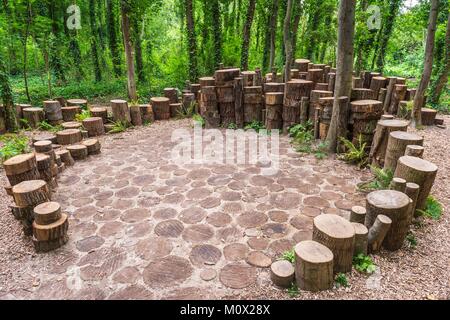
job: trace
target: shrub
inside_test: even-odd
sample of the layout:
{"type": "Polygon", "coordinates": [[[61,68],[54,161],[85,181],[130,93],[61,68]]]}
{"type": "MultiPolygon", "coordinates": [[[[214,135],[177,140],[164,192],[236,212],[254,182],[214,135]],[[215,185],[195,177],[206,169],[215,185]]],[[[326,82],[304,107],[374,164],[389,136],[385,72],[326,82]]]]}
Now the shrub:
{"type": "Polygon", "coordinates": [[[266,129],[263,123],[259,121],[252,121],[252,122],[247,124],[244,129],[247,130],[255,130],[258,134],[261,130],[265,130],[266,129]]]}
{"type": "Polygon", "coordinates": [[[2,163],[12,157],[25,153],[27,153],[31,151],[29,144],[29,138],[24,135],[20,134],[16,135],[15,133],[11,135],[6,135],[0,136],[0,142],[3,144],[0,149],[0,160],[2,163]]]}
{"type": "Polygon", "coordinates": [[[281,260],[285,260],[288,261],[293,264],[294,262],[295,264],[295,253],[294,249],[291,249],[291,250],[284,252],[281,257],[281,260]]]}
{"type": "Polygon", "coordinates": [[[128,127],[129,127],[127,123],[122,121],[117,121],[113,123],[113,125],[112,129],[108,132],[112,134],[119,133],[126,131],[128,127]]]}
{"type": "Polygon", "coordinates": [[[393,178],[394,174],[392,170],[388,169],[382,169],[374,166],[370,166],[371,170],[374,175],[375,176],[373,180],[358,185],[358,188],[362,191],[368,191],[381,190],[388,189],[393,178]]]}
{"type": "Polygon", "coordinates": [[[421,215],[425,216],[434,220],[439,220],[442,214],[442,206],[437,199],[430,195],[427,199],[426,202],[425,210],[417,210],[421,215]]]}
{"type": "Polygon", "coordinates": [[[370,257],[366,255],[362,254],[357,254],[353,259],[353,264],[356,270],[362,273],[372,274],[376,269],[376,265],[375,265],[370,257]]]}
{"type": "Polygon", "coordinates": [[[47,131],[52,132],[54,133],[62,130],[64,128],[60,125],[54,126],[50,124],[46,121],[43,121],[38,124],[38,129],[42,131],[47,131]]]}
{"type": "Polygon", "coordinates": [[[349,285],[348,280],[345,274],[344,273],[340,273],[338,274],[337,274],[335,279],[336,287],[348,287],[349,285]]]}
{"type": "Polygon", "coordinates": [[[200,115],[198,114],[194,114],[192,117],[195,123],[197,123],[197,124],[202,126],[203,127],[205,126],[206,122],[204,118],[200,115]]]}
{"type": "Polygon", "coordinates": [[[76,115],[76,121],[81,122],[86,119],[91,118],[92,116],[91,112],[88,110],[82,110],[82,112],[81,113],[76,115]]]}
{"type": "Polygon", "coordinates": [[[363,142],[362,135],[359,135],[356,145],[350,141],[343,137],[340,137],[340,141],[344,144],[345,152],[339,156],[340,159],[348,163],[355,164],[360,168],[362,168],[366,166],[368,162],[368,156],[366,152],[366,147],[367,143],[363,142]]]}

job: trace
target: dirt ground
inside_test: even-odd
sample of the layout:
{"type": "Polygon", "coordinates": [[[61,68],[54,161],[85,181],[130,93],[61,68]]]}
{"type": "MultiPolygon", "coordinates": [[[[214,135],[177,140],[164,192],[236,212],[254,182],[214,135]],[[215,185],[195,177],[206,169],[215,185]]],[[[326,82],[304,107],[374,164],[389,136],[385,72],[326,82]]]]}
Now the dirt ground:
{"type": "MultiPolygon", "coordinates": [[[[181,165],[171,163],[170,152],[174,145],[170,137],[173,129],[182,128],[192,131],[190,120],[162,122],[116,135],[102,137],[102,154],[77,163],[62,173],[54,200],[60,202],[64,212],[70,214],[69,244],[51,253],[35,254],[30,239],[22,235],[20,223],[14,219],[8,207],[12,201],[1,188],[0,193],[0,298],[9,299],[292,299],[285,290],[278,289],[271,284],[266,266],[299,241],[312,238],[312,218],[324,212],[346,216],[351,206],[364,204],[365,195],[356,191],[356,184],[371,177],[369,173],[334,159],[317,160],[312,156],[303,157],[292,150],[287,137],[282,137],[280,145],[280,171],[268,177],[262,174],[263,165],[181,165]]],[[[450,299],[450,261],[449,224],[450,164],[449,130],[432,127],[417,132],[425,138],[425,158],[439,165],[438,177],[432,192],[444,205],[444,214],[439,221],[426,220],[421,227],[412,229],[418,243],[414,250],[406,245],[397,252],[382,252],[373,257],[378,269],[370,278],[355,271],[348,275],[350,287],[315,293],[302,292],[294,299],[450,299]]],[[[6,182],[4,171],[0,171],[1,184],[6,182]]],[[[446,124],[450,127],[450,117],[445,117],[446,124]]]]}

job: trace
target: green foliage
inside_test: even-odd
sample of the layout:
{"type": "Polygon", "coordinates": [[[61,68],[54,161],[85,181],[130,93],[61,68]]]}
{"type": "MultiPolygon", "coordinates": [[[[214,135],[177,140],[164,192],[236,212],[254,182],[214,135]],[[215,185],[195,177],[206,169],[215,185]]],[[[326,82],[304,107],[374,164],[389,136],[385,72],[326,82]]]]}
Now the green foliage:
{"type": "Polygon", "coordinates": [[[410,231],[407,235],[406,240],[408,244],[408,245],[411,249],[415,249],[416,248],[418,243],[416,238],[414,234],[411,232],[410,231]]]}
{"type": "Polygon", "coordinates": [[[286,251],[284,252],[281,257],[281,260],[285,260],[288,261],[293,264],[294,262],[295,264],[295,253],[294,249],[290,249],[292,250],[286,251]]]}
{"type": "Polygon", "coordinates": [[[266,129],[263,123],[255,120],[250,123],[246,124],[244,128],[246,130],[255,130],[258,134],[261,130],[265,130],[266,129]]]}
{"type": "Polygon", "coordinates": [[[192,102],[191,102],[187,108],[183,104],[180,110],[178,110],[178,112],[177,117],[181,119],[194,117],[196,113],[195,112],[197,105],[198,104],[194,101],[192,102]]]}
{"type": "Polygon", "coordinates": [[[23,118],[21,119],[19,119],[19,123],[22,129],[23,128],[25,130],[32,130],[31,126],[30,125],[28,120],[23,118]]]}
{"type": "Polygon", "coordinates": [[[368,191],[381,190],[388,189],[391,182],[394,176],[394,174],[392,170],[388,169],[387,170],[379,168],[374,166],[370,166],[371,170],[374,175],[374,179],[370,181],[359,184],[358,187],[361,191],[368,191]]]}
{"type": "Polygon", "coordinates": [[[202,126],[203,127],[205,126],[206,122],[204,118],[200,115],[198,114],[194,114],[192,118],[193,118],[194,122],[198,123],[197,124],[202,126]]]}
{"type": "Polygon", "coordinates": [[[298,296],[300,293],[297,285],[294,281],[288,289],[287,288],[288,295],[292,298],[298,297],[298,296]]]}
{"type": "Polygon", "coordinates": [[[348,163],[355,164],[360,168],[362,168],[366,166],[368,162],[368,156],[366,150],[366,143],[362,139],[362,135],[360,135],[356,145],[350,141],[343,137],[340,137],[340,140],[344,146],[345,152],[338,157],[348,163]]]}
{"type": "Polygon", "coordinates": [[[231,123],[228,125],[228,129],[232,130],[236,130],[237,129],[237,125],[235,123],[231,123]]]}
{"type": "Polygon", "coordinates": [[[411,114],[413,109],[413,101],[408,101],[406,105],[406,107],[402,108],[398,107],[400,108],[399,111],[398,117],[406,119],[410,119],[411,114]]]}
{"type": "Polygon", "coordinates": [[[338,273],[335,278],[336,287],[349,287],[348,279],[344,273],[338,273]]]}
{"type": "Polygon", "coordinates": [[[320,160],[321,160],[327,157],[328,145],[329,145],[328,142],[320,142],[317,146],[314,152],[315,157],[320,160]]]}
{"type": "Polygon", "coordinates": [[[63,127],[60,125],[54,126],[50,124],[46,121],[44,120],[38,124],[38,129],[42,131],[47,131],[55,133],[56,132],[63,130],[63,127]]]}
{"type": "Polygon", "coordinates": [[[372,274],[376,269],[376,265],[375,265],[370,257],[363,254],[359,254],[353,257],[353,264],[356,270],[362,273],[372,274]]]}
{"type": "Polygon", "coordinates": [[[112,129],[108,132],[112,134],[120,133],[126,131],[129,126],[126,122],[121,121],[117,121],[113,123],[113,126],[112,129]]]}
{"type": "Polygon", "coordinates": [[[83,111],[79,114],[75,115],[76,121],[81,122],[86,119],[91,118],[92,116],[91,112],[88,110],[81,110],[83,111]]]}
{"type": "Polygon", "coordinates": [[[426,202],[425,210],[417,210],[420,214],[426,217],[430,218],[434,220],[439,220],[441,217],[443,209],[441,204],[437,199],[430,195],[427,199],[426,202]]]}
{"type": "Polygon", "coordinates": [[[29,144],[29,138],[22,134],[8,134],[0,136],[0,160],[2,163],[8,159],[20,154],[27,153],[31,151],[29,144]]]}
{"type": "Polygon", "coordinates": [[[326,158],[328,149],[328,143],[326,142],[315,143],[314,138],[314,134],[312,122],[308,121],[307,123],[303,124],[297,124],[290,127],[288,131],[290,136],[292,139],[292,143],[296,151],[302,153],[314,154],[315,157],[320,160],[326,158]]]}

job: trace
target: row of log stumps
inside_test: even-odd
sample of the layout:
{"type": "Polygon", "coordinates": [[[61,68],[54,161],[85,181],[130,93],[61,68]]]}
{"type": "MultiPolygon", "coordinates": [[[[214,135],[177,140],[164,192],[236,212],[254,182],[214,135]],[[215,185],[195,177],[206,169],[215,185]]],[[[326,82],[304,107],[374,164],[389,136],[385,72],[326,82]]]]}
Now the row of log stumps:
{"type": "Polygon", "coordinates": [[[54,134],[50,133],[42,133],[33,136],[33,142],[34,152],[16,156],[7,160],[3,164],[9,185],[5,186],[6,191],[14,200],[11,210],[14,217],[22,223],[23,231],[26,236],[32,236],[32,241],[37,252],[47,252],[58,248],[68,242],[68,215],[61,212],[60,204],[51,201],[53,192],[58,188],[57,177],[66,168],[74,165],[75,160],[84,160],[90,155],[100,154],[101,150],[100,142],[96,139],[87,137],[83,140],[83,134],[78,126],[73,125],[71,129],[65,129],[54,134]]]}

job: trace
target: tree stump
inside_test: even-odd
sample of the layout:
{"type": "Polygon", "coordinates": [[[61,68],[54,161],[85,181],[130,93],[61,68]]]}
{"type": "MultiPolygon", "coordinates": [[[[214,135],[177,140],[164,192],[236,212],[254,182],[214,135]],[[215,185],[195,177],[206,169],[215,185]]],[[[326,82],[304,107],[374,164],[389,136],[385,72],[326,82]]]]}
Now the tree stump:
{"type": "Polygon", "coordinates": [[[63,130],[56,133],[57,139],[58,144],[63,145],[69,145],[78,143],[82,141],[82,135],[81,130],[77,129],[65,129],[67,130],[63,130]]]}
{"type": "Polygon", "coordinates": [[[68,150],[58,150],[60,151],[56,151],[56,155],[60,157],[62,162],[64,163],[66,167],[73,166],[75,162],[70,153],[68,150]]]}
{"type": "Polygon", "coordinates": [[[351,92],[351,101],[366,100],[376,100],[378,97],[378,95],[375,95],[375,92],[369,89],[363,88],[353,88],[351,92]]]}
{"type": "Polygon", "coordinates": [[[142,126],[143,124],[141,116],[140,109],[139,105],[134,105],[129,107],[130,111],[131,124],[134,126],[142,126]]]}
{"type": "Polygon", "coordinates": [[[381,88],[378,95],[377,100],[381,102],[382,102],[382,103],[384,107],[385,98],[386,100],[387,89],[385,88],[381,88]]]}
{"type": "Polygon", "coordinates": [[[427,126],[431,126],[435,124],[435,119],[437,115],[437,110],[432,109],[428,108],[422,108],[421,111],[422,121],[422,125],[427,126]]]}
{"type": "Polygon", "coordinates": [[[182,103],[172,103],[174,104],[170,104],[170,112],[171,118],[175,118],[180,116],[180,114],[182,111],[183,107],[182,103]]]}
{"type": "Polygon", "coordinates": [[[319,69],[315,68],[317,69],[309,69],[308,72],[307,79],[308,81],[312,81],[314,84],[315,85],[317,83],[321,83],[323,80],[324,75],[324,71],[323,69],[319,69]]]}
{"type": "Polygon", "coordinates": [[[244,87],[244,123],[250,123],[254,121],[262,122],[263,97],[262,87],[244,87]]]}
{"type": "Polygon", "coordinates": [[[110,101],[113,116],[113,120],[116,122],[121,122],[125,124],[129,124],[131,123],[131,119],[130,115],[129,108],[127,101],[123,100],[111,100],[111,103],[110,101]]]}
{"type": "Polygon", "coordinates": [[[270,272],[272,282],[277,286],[284,288],[289,288],[294,281],[295,275],[295,269],[289,261],[284,260],[280,260],[275,262],[271,266],[271,274],[270,272]]]}
{"type": "Polygon", "coordinates": [[[271,92],[265,94],[266,114],[266,120],[265,125],[267,130],[272,130],[277,129],[281,130],[283,127],[283,121],[282,117],[283,113],[283,109],[284,93],[280,92],[271,92]]]}
{"type": "Polygon", "coordinates": [[[306,124],[306,123],[308,120],[309,113],[310,99],[309,97],[303,97],[301,98],[300,107],[300,115],[299,122],[302,124],[306,124]]]}
{"type": "Polygon", "coordinates": [[[366,215],[367,212],[365,208],[360,206],[355,206],[351,208],[350,218],[350,222],[358,223],[360,224],[364,224],[366,215]]]}
{"type": "Polygon", "coordinates": [[[397,250],[401,248],[409,230],[409,225],[408,221],[410,202],[409,197],[402,192],[391,190],[381,190],[372,192],[367,196],[366,203],[367,214],[366,217],[365,224],[369,229],[373,226],[378,215],[384,215],[388,217],[392,220],[391,226],[383,242],[383,246],[388,250],[393,251],[397,250]]]}
{"type": "Polygon", "coordinates": [[[280,92],[284,93],[285,89],[285,84],[283,83],[278,83],[270,82],[264,84],[264,91],[265,93],[280,92]]]}
{"type": "Polygon", "coordinates": [[[219,127],[220,123],[220,116],[218,106],[217,95],[216,90],[214,86],[207,86],[202,88],[200,96],[200,103],[201,113],[205,119],[205,128],[215,128],[219,127]]]}
{"type": "Polygon", "coordinates": [[[406,184],[407,183],[405,179],[394,177],[396,178],[393,178],[389,186],[390,191],[391,190],[394,190],[399,191],[404,193],[405,192],[406,184]]]}
{"type": "Polygon", "coordinates": [[[92,107],[90,108],[91,116],[93,117],[97,117],[102,118],[103,123],[106,124],[108,121],[108,115],[107,108],[101,107],[92,107]]]}
{"type": "Polygon", "coordinates": [[[55,125],[59,124],[63,122],[63,116],[61,106],[59,102],[53,100],[43,101],[44,109],[44,111],[46,119],[48,120],[50,124],[55,125]]]}
{"type": "Polygon", "coordinates": [[[398,159],[405,154],[406,149],[408,145],[416,145],[423,146],[423,137],[416,134],[400,131],[394,131],[390,133],[387,147],[386,151],[386,155],[384,163],[384,168],[389,170],[395,171],[397,164],[398,159]]]}
{"type": "Polygon", "coordinates": [[[34,219],[36,224],[41,225],[48,225],[53,223],[57,221],[61,218],[61,207],[59,203],[55,202],[46,202],[39,205],[34,208],[34,219]]]}
{"type": "Polygon", "coordinates": [[[212,77],[203,77],[199,78],[199,81],[201,88],[209,86],[215,86],[215,79],[212,77]]]}
{"type": "Polygon", "coordinates": [[[45,117],[44,112],[42,108],[33,107],[31,108],[27,108],[23,109],[23,116],[27,123],[31,128],[38,128],[40,122],[44,121],[45,117]]]}
{"type": "Polygon", "coordinates": [[[297,285],[300,289],[313,292],[331,289],[334,283],[333,270],[333,254],[331,250],[325,246],[315,241],[303,241],[296,245],[294,249],[296,258],[295,265],[295,276],[297,285]]]}
{"type": "Polygon", "coordinates": [[[388,217],[382,214],[378,214],[376,218],[374,223],[369,230],[368,239],[368,252],[373,253],[377,252],[380,250],[384,240],[392,224],[392,220],[388,217]]]}
{"type": "Polygon", "coordinates": [[[85,99],[70,99],[68,100],[67,101],[67,106],[79,106],[83,109],[87,110],[88,106],[88,101],[85,99]]]}
{"type": "Polygon", "coordinates": [[[64,123],[65,122],[70,122],[75,120],[77,115],[81,113],[81,108],[78,106],[72,106],[70,107],[62,107],[61,110],[64,123]]]}
{"type": "MultiPolygon", "coordinates": [[[[239,78],[235,78],[234,88],[235,104],[235,111],[236,125],[239,129],[244,127],[245,119],[245,111],[244,106],[245,108],[244,93],[244,81],[242,77],[237,77],[239,78]]],[[[249,83],[250,81],[248,78],[247,82],[249,83]]]]}
{"type": "Polygon", "coordinates": [[[364,224],[358,223],[352,223],[355,233],[355,243],[353,255],[355,256],[359,254],[362,254],[367,255],[368,247],[368,234],[369,232],[367,228],[364,224]]]}
{"type": "Polygon", "coordinates": [[[236,69],[228,69],[218,70],[216,71],[214,76],[215,80],[215,85],[218,86],[224,86],[233,84],[235,78],[239,77],[240,75],[240,69],[234,68],[236,69]]]}
{"type": "Polygon", "coordinates": [[[370,88],[374,93],[375,100],[379,95],[379,93],[382,88],[385,88],[386,84],[386,79],[385,77],[375,76],[377,77],[372,77],[370,85],[370,88]]]}
{"type": "Polygon", "coordinates": [[[168,98],[169,100],[169,104],[174,104],[179,102],[178,97],[178,90],[174,88],[165,88],[164,91],[164,97],[168,98]]]}
{"type": "Polygon", "coordinates": [[[67,234],[61,238],[55,240],[45,241],[39,241],[33,237],[32,241],[36,252],[40,253],[44,253],[49,252],[53,250],[55,250],[61,247],[67,243],[69,239],[67,234]]]}
{"type": "Polygon", "coordinates": [[[352,268],[352,261],[354,249],[354,244],[355,232],[351,223],[338,215],[328,214],[323,214],[314,218],[313,229],[313,240],[318,242],[324,245],[332,251],[334,256],[334,273],[343,272],[350,272],[352,268]]]}
{"type": "Polygon", "coordinates": [[[385,114],[381,116],[381,120],[394,120],[394,116],[393,115],[385,114]]]}
{"type": "Polygon", "coordinates": [[[353,77],[352,80],[352,89],[359,89],[364,87],[364,79],[360,77],[353,77]]]}
{"type": "Polygon", "coordinates": [[[383,109],[385,113],[389,113],[389,109],[391,104],[391,98],[393,94],[395,85],[397,84],[397,78],[395,77],[386,77],[387,87],[386,95],[385,98],[383,106],[383,109]]]}
{"type": "Polygon", "coordinates": [[[53,165],[50,156],[43,154],[38,153],[36,156],[37,165],[40,176],[40,179],[45,181],[49,187],[53,190],[57,187],[56,180],[54,179],[54,175],[52,171],[53,167],[53,165]]]}
{"type": "Polygon", "coordinates": [[[328,91],[328,83],[317,83],[315,86],[314,90],[321,91],[328,91]]]}
{"type": "Polygon", "coordinates": [[[252,87],[254,82],[254,78],[256,74],[254,71],[245,71],[241,72],[241,73],[243,81],[243,86],[246,87],[252,87]]]}
{"type": "Polygon", "coordinates": [[[405,150],[405,155],[414,157],[423,158],[424,148],[423,146],[415,145],[408,145],[405,150]]]}
{"type": "Polygon", "coordinates": [[[40,134],[33,136],[32,140],[33,144],[36,142],[40,141],[44,141],[46,140],[50,141],[54,144],[58,143],[57,142],[57,140],[56,135],[55,135],[51,133],[40,133],[40,134]]]}
{"type": "Polygon", "coordinates": [[[332,116],[334,101],[334,97],[323,97],[325,98],[320,98],[318,104],[320,108],[320,121],[319,136],[321,140],[325,140],[327,136],[332,116]]]}
{"type": "Polygon", "coordinates": [[[408,101],[412,101],[414,100],[417,89],[411,88],[412,89],[407,89],[406,95],[405,96],[405,100],[408,101]]]}
{"type": "Polygon", "coordinates": [[[61,124],[61,125],[64,130],[71,129],[80,129],[81,131],[82,125],[83,127],[82,123],[76,121],[73,121],[69,122],[65,122],[61,124]]]}
{"type": "Polygon", "coordinates": [[[333,93],[329,91],[312,90],[310,96],[309,113],[308,117],[311,122],[314,123],[316,122],[315,111],[318,108],[320,108],[320,104],[319,102],[321,98],[328,97],[332,97],[333,93]]]}
{"type": "Polygon", "coordinates": [[[94,137],[104,135],[105,133],[103,119],[99,117],[91,117],[93,118],[88,118],[82,121],[83,125],[87,132],[89,137],[94,137]]]}
{"type": "Polygon", "coordinates": [[[336,73],[331,73],[331,71],[328,75],[328,81],[327,79],[328,86],[327,91],[332,91],[334,96],[335,89],[336,73]]]}
{"type": "Polygon", "coordinates": [[[427,197],[429,196],[430,192],[435,180],[437,173],[438,169],[436,165],[426,160],[415,157],[408,156],[404,156],[399,158],[397,166],[395,173],[395,176],[404,179],[408,182],[416,183],[420,186],[420,190],[419,195],[417,201],[417,209],[421,210],[425,209],[427,197]]]}
{"type": "Polygon", "coordinates": [[[30,153],[28,154],[24,154],[13,157],[7,160],[3,164],[4,170],[9,182],[12,187],[24,181],[31,180],[36,180],[40,178],[39,172],[37,168],[37,164],[36,157],[34,153],[30,153]]]}
{"type": "Polygon", "coordinates": [[[304,59],[296,59],[294,63],[294,68],[299,70],[299,72],[308,72],[308,67],[310,63],[310,60],[304,59]]]}
{"type": "MultiPolygon", "coordinates": [[[[15,105],[16,111],[17,120],[19,120],[23,118],[23,109],[30,108],[33,106],[29,104],[17,104],[15,105]]],[[[0,113],[1,115],[1,110],[0,113]]]]}
{"type": "Polygon", "coordinates": [[[350,103],[350,123],[353,124],[353,130],[352,135],[354,144],[358,143],[358,141],[360,134],[363,138],[363,142],[367,144],[367,149],[369,149],[372,143],[377,123],[381,116],[382,112],[382,103],[377,100],[357,100],[350,103]]]}
{"type": "Polygon", "coordinates": [[[390,103],[389,109],[389,113],[392,114],[398,114],[400,101],[404,100],[405,98],[407,87],[406,85],[399,84],[395,84],[390,103]]]}
{"type": "Polygon", "coordinates": [[[35,240],[39,241],[51,241],[56,240],[62,238],[67,235],[68,227],[68,216],[65,214],[61,214],[61,217],[56,221],[46,225],[37,224],[35,220],[33,223],[33,235],[35,240]]]}
{"type": "Polygon", "coordinates": [[[18,184],[13,187],[13,194],[14,200],[17,206],[26,207],[34,207],[44,202],[47,202],[51,200],[51,193],[49,188],[44,180],[30,180],[28,181],[24,181],[18,184]]]}
{"type": "Polygon", "coordinates": [[[85,145],[75,144],[77,145],[73,145],[67,146],[67,150],[69,151],[71,155],[74,160],[83,160],[87,158],[88,154],[88,150],[86,146],[85,145]]]}
{"type": "MultiPolygon", "coordinates": [[[[222,125],[227,128],[231,124],[236,122],[235,113],[235,107],[234,86],[234,82],[232,82],[228,85],[216,86],[217,98],[218,106],[222,125]]],[[[244,113],[245,111],[245,105],[244,107],[244,113]]]]}
{"type": "Polygon", "coordinates": [[[286,83],[285,87],[285,91],[283,113],[283,132],[287,133],[289,128],[300,121],[300,105],[303,97],[310,97],[314,84],[312,81],[298,80],[294,80],[286,83]]]}
{"type": "Polygon", "coordinates": [[[386,156],[386,151],[390,133],[394,131],[402,131],[406,132],[409,122],[402,120],[380,120],[377,124],[376,130],[370,152],[369,159],[373,165],[381,167],[384,165],[384,160],[386,156]]]}
{"type": "Polygon", "coordinates": [[[156,120],[166,120],[170,118],[170,101],[168,98],[160,97],[152,97],[151,100],[153,111],[155,121],[156,120]]]}
{"type": "Polygon", "coordinates": [[[409,219],[409,224],[411,224],[413,217],[418,216],[418,214],[416,214],[416,209],[417,201],[419,194],[420,190],[420,186],[418,184],[414,183],[406,183],[405,191],[403,192],[412,200],[411,205],[409,219]]]}
{"type": "Polygon", "coordinates": [[[101,153],[101,146],[98,140],[96,139],[87,139],[82,142],[82,146],[83,145],[87,147],[88,155],[96,155],[101,153]]]}

